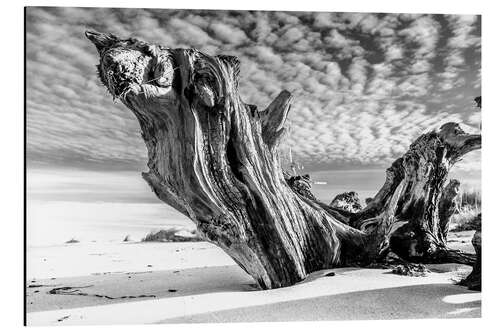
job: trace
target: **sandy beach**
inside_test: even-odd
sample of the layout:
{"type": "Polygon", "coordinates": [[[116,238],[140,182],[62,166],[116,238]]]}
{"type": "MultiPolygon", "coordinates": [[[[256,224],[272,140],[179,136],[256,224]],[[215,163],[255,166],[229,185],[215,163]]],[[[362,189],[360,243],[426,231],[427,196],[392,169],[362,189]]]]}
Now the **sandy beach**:
{"type": "MultiPolygon", "coordinates": [[[[27,312],[28,325],[132,324],[165,323],[267,321],[284,321],[425,318],[460,318],[481,317],[481,294],[456,285],[456,281],[468,274],[470,267],[452,264],[427,266],[432,271],[425,277],[412,277],[395,275],[388,269],[342,268],[312,273],[304,282],[291,287],[265,291],[258,289],[253,280],[220,249],[206,242],[178,243],[140,243],[111,242],[107,243],[81,243],[31,248],[28,251],[27,312]]],[[[471,252],[470,238],[473,232],[451,233],[450,245],[471,252]]]]}

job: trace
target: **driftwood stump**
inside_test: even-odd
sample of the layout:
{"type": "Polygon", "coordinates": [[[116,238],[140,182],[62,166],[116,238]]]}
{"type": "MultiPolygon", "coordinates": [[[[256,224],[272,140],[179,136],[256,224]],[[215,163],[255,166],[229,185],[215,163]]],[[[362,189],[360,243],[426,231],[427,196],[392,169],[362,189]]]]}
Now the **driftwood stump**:
{"type": "Polygon", "coordinates": [[[476,225],[477,229],[472,239],[472,243],[477,256],[477,258],[473,266],[473,270],[464,280],[460,281],[460,284],[468,287],[468,289],[480,291],[482,286],[481,271],[482,260],[481,259],[481,243],[482,239],[481,232],[481,215],[480,213],[476,219],[476,225]]]}
{"type": "Polygon", "coordinates": [[[147,43],[134,39],[122,39],[110,34],[87,32],[86,36],[94,43],[99,53],[100,63],[97,67],[100,79],[114,98],[118,99],[137,116],[148,152],[148,171],[142,174],[157,197],[194,221],[202,238],[219,246],[265,289],[292,285],[302,280],[311,272],[356,262],[372,262],[382,258],[390,248],[399,255],[415,261],[451,261],[472,263],[474,258],[448,249],[439,220],[439,204],[449,169],[464,154],[481,146],[481,136],[464,133],[457,124],[449,123],[418,138],[403,157],[395,161],[387,171],[387,179],[383,187],[365,209],[353,213],[334,208],[316,200],[307,187],[307,179],[290,179],[285,177],[279,159],[278,146],[285,133],[284,125],[291,106],[292,95],[284,90],[262,111],[242,101],[238,91],[239,60],[231,56],[210,56],[193,49],[174,49],[147,43]]]}
{"type": "Polygon", "coordinates": [[[336,208],[352,213],[357,213],[362,209],[361,202],[357,193],[353,191],[347,192],[336,195],[330,204],[330,206],[336,208]]]}

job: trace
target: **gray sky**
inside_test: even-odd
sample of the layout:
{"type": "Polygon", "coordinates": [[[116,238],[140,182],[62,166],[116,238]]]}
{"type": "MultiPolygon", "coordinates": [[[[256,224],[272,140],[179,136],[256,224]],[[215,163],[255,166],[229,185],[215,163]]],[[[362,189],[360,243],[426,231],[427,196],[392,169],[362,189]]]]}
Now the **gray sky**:
{"type": "MultiPolygon", "coordinates": [[[[132,36],[172,47],[194,47],[210,54],[229,54],[238,56],[241,61],[240,91],[244,100],[264,109],[283,88],[292,91],[295,97],[289,119],[291,133],[283,144],[284,149],[292,148],[294,158],[305,166],[304,170],[330,182],[328,186],[316,189],[326,197],[326,191],[347,190],[372,191],[379,187],[384,177],[383,170],[406,150],[411,142],[425,130],[453,119],[478,129],[481,115],[473,106],[472,99],[481,94],[480,67],[481,49],[480,16],[330,13],[139,10],[134,9],[28,8],[27,13],[27,147],[29,194],[34,199],[58,200],[150,202],[156,200],[147,187],[140,185],[139,171],[146,169],[146,151],[137,122],[130,111],[119,103],[115,104],[96,76],[97,52],[83,34],[86,29],[115,33],[123,38],[132,36]]],[[[457,174],[475,186],[480,186],[480,152],[474,152],[458,165],[457,174]]]]}

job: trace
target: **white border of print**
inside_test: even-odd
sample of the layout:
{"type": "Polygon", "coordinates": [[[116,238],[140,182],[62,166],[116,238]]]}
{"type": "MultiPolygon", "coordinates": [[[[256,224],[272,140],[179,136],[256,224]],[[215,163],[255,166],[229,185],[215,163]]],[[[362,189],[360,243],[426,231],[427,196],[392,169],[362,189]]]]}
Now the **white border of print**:
{"type": "MultiPolygon", "coordinates": [[[[222,0],[201,1],[187,0],[176,2],[155,0],[128,1],[124,0],[86,1],[26,1],[2,5],[2,63],[2,117],[0,135],[2,158],[0,175],[1,179],[1,205],[2,237],[0,242],[2,258],[1,281],[2,291],[1,324],[5,331],[16,332],[22,329],[23,307],[23,112],[23,5],[103,7],[243,9],[321,11],[352,12],[386,12],[482,14],[482,52],[483,56],[482,95],[486,96],[483,109],[483,122],[482,175],[487,181],[482,183],[483,198],[484,230],[483,288],[482,319],[436,320],[359,321],[237,324],[184,324],[167,327],[163,325],[137,326],[96,326],[89,329],[93,331],[119,332],[150,331],[163,332],[174,329],[178,332],[218,332],[275,331],[301,332],[312,329],[317,332],[345,331],[374,332],[404,331],[409,332],[455,332],[492,331],[498,318],[498,263],[494,258],[498,252],[493,237],[500,234],[498,220],[494,209],[497,199],[499,160],[498,147],[492,147],[500,141],[499,120],[500,110],[497,95],[499,70],[498,62],[499,46],[497,32],[500,31],[497,1],[455,1],[417,0],[413,2],[397,0],[376,0],[320,1],[310,0],[301,2],[258,0],[238,3],[234,1],[222,0]]],[[[38,332],[49,332],[62,329],[54,327],[29,328],[38,332]]],[[[76,332],[88,332],[89,327],[75,327],[70,329],[76,332]]]]}

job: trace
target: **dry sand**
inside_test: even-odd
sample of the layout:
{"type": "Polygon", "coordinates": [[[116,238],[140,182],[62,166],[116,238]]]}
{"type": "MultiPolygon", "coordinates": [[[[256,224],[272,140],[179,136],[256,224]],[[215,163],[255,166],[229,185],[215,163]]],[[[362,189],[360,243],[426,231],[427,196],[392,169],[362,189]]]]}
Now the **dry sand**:
{"type": "MultiPolygon", "coordinates": [[[[302,283],[291,287],[266,291],[257,290],[253,280],[217,247],[204,242],[193,243],[145,243],[75,244],[29,249],[28,256],[27,320],[29,325],[125,324],[205,322],[263,321],[375,319],[480,317],[481,305],[480,294],[455,285],[455,281],[468,274],[470,267],[459,265],[432,265],[427,277],[410,277],[394,275],[389,270],[342,268],[314,273],[302,283]],[[50,294],[55,287],[57,292],[67,294],[50,294]],[[334,277],[325,275],[335,271],[334,277]]],[[[452,246],[471,251],[470,241],[471,232],[452,233],[452,246]]]]}

